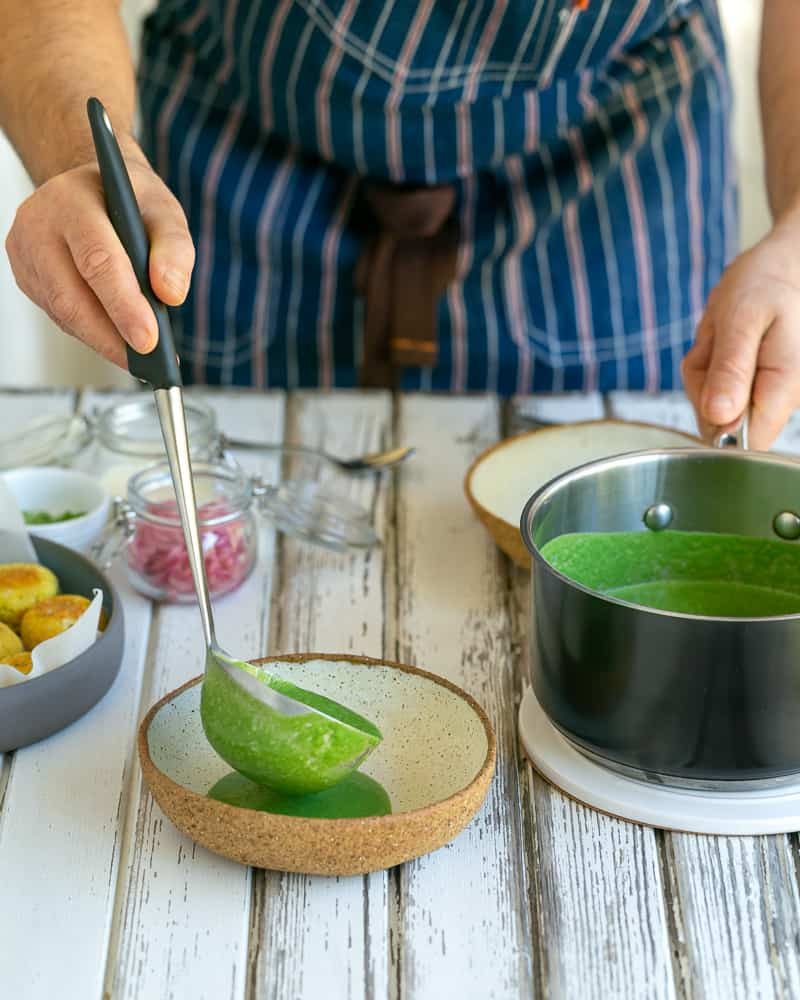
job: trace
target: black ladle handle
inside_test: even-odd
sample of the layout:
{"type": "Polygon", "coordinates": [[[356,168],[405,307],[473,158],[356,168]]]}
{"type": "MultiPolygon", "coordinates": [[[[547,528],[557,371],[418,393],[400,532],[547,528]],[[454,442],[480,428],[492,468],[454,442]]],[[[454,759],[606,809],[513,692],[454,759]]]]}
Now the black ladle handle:
{"type": "Polygon", "coordinates": [[[158,389],[183,385],[167,307],[154,295],[149,278],[149,240],[124,160],[105,109],[97,98],[91,97],[87,103],[87,111],[102,181],[108,215],[119,238],[130,259],[141,290],[154,311],[158,326],[158,344],[149,354],[141,354],[126,344],[129,369],[132,375],[158,389]]]}

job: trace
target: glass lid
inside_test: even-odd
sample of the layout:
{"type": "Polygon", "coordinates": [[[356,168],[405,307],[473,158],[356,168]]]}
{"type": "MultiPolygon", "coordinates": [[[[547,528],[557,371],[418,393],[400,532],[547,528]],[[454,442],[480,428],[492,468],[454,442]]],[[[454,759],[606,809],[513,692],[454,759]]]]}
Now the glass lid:
{"type": "Polygon", "coordinates": [[[373,528],[371,513],[355,502],[330,490],[325,484],[303,480],[288,480],[277,486],[262,486],[254,491],[260,496],[262,507],[273,520],[277,528],[285,534],[336,550],[341,550],[351,547],[366,548],[377,544],[379,540],[373,528]]]}
{"type": "MultiPolygon", "coordinates": [[[[126,401],[95,412],[94,417],[97,438],[105,447],[114,452],[157,460],[166,456],[157,412],[152,394],[147,392],[140,398],[126,401]]],[[[184,399],[187,429],[192,452],[210,450],[217,439],[216,418],[213,409],[198,400],[184,399]]]]}
{"type": "Polygon", "coordinates": [[[87,419],[78,415],[44,415],[33,420],[23,427],[8,434],[0,434],[0,471],[22,466],[54,464],[69,464],[91,440],[92,434],[87,419]]]}

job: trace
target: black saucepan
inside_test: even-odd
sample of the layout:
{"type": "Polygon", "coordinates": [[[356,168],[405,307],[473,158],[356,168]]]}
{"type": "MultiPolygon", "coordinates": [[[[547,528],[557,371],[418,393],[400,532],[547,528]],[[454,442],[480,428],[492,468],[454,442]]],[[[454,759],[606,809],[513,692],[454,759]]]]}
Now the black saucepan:
{"type": "Polygon", "coordinates": [[[715,618],[663,612],[614,599],[569,580],[543,559],[541,549],[551,539],[568,532],[644,531],[667,523],[674,529],[781,538],[786,545],[799,545],[800,465],[786,457],[712,448],[647,451],[597,461],[561,475],[539,490],[526,505],[521,520],[521,534],[532,555],[532,666],[535,695],[553,723],[581,751],[622,772],[670,784],[733,790],[753,783],[780,784],[800,775],[800,615],[765,618],[715,618]]]}

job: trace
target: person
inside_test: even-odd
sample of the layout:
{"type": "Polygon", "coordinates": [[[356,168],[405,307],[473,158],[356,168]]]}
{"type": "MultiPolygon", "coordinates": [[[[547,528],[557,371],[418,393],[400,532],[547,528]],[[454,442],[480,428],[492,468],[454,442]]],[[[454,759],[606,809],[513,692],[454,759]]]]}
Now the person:
{"type": "Polygon", "coordinates": [[[729,117],[731,94],[715,0],[383,0],[163,0],[145,22],[138,78],[142,144],[134,138],[135,78],[120,16],[111,0],[1,0],[5,45],[0,67],[0,120],[37,186],[18,211],[6,245],[17,283],[64,329],[123,367],[126,343],[143,352],[155,345],[156,325],[106,215],[84,107],[90,94],[101,98],[118,133],[151,240],[150,277],[154,291],[173,311],[186,381],[263,386],[383,385],[408,389],[515,392],[673,388],[683,379],[704,434],[733,423],[751,406],[751,445],[766,449],[800,400],[796,318],[800,312],[800,68],[793,51],[800,11],[791,0],[764,0],[760,72],[768,188],[775,224],[758,245],[735,258],[737,215],[729,117]]]}

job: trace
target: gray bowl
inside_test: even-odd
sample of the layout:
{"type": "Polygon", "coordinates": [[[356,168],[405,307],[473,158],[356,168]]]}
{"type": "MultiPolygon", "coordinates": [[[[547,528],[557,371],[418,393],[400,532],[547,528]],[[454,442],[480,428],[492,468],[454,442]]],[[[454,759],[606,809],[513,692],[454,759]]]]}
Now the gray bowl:
{"type": "Polygon", "coordinates": [[[63,593],[74,593],[90,596],[97,587],[103,592],[103,606],[108,619],[107,626],[98,640],[86,651],[60,667],[30,680],[0,690],[0,752],[6,752],[34,743],[62,729],[83,715],[106,694],[118,674],[122,659],[124,642],[124,627],[122,606],[118,594],[103,573],[85,558],[74,551],[51,541],[31,536],[39,561],[57,575],[63,593]]]}

